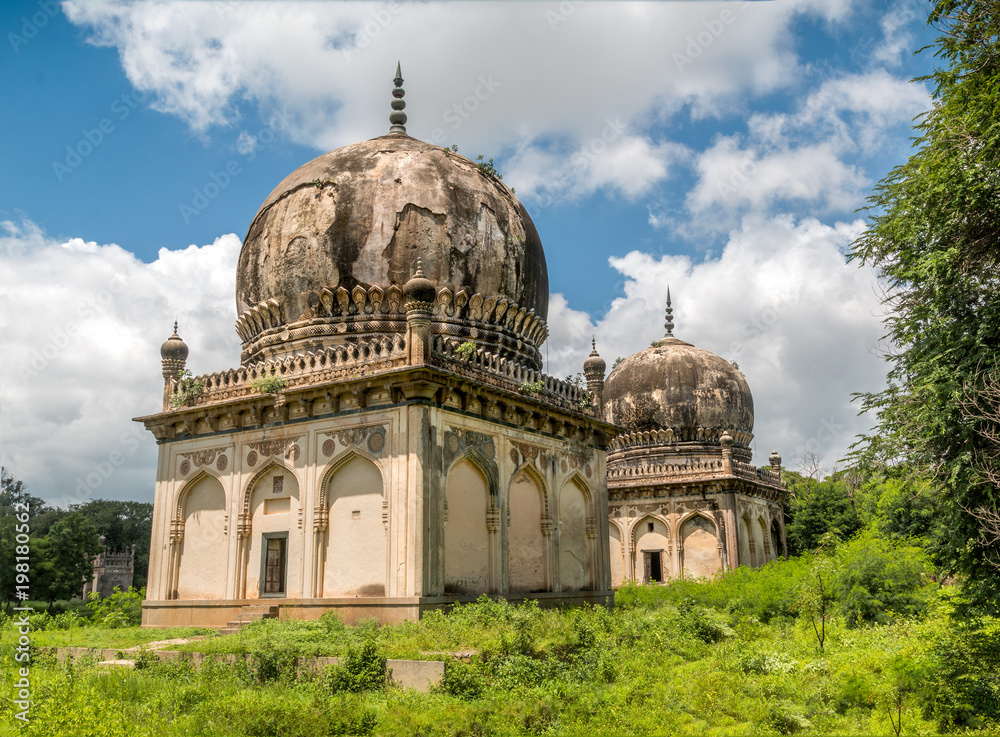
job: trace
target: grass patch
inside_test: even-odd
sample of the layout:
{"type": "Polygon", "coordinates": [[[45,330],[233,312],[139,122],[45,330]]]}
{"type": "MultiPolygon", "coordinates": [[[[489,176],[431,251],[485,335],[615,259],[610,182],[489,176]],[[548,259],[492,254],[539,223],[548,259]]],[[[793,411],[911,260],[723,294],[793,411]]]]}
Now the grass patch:
{"type": "MultiPolygon", "coordinates": [[[[370,621],[347,627],[331,614],[316,622],[264,620],[232,636],[211,638],[183,648],[208,652],[252,652],[250,663],[207,665],[196,671],[183,662],[146,661],[140,670],[105,673],[86,665],[59,667],[47,661],[34,666],[32,722],[18,735],[215,735],[236,737],[359,734],[425,737],[436,735],[617,735],[894,734],[888,711],[899,703],[905,734],[998,734],[1000,620],[955,624],[947,597],[933,595],[924,615],[851,628],[842,614],[833,615],[821,654],[809,622],[784,605],[796,572],[794,560],[784,572],[780,564],[707,581],[681,582],[661,587],[626,587],[616,609],[543,610],[532,604],[517,606],[485,599],[413,622],[381,627],[370,621]],[[386,657],[438,658],[449,662],[444,682],[429,695],[401,691],[385,684],[381,669],[386,657]],[[318,673],[296,672],[295,655],[340,655],[345,663],[318,673]]],[[[3,725],[12,725],[10,700],[1,705],[3,725]]],[[[134,631],[161,639],[179,631],[134,631]]],[[[120,637],[130,631],[116,629],[107,634],[120,637]]]]}

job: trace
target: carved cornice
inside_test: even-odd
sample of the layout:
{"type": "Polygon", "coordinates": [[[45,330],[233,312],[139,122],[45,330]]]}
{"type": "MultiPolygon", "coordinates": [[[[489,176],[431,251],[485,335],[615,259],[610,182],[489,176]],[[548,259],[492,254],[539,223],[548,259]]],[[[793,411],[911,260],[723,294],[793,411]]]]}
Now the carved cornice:
{"type": "MultiPolygon", "coordinates": [[[[379,403],[373,405],[370,399],[365,409],[378,410],[413,402],[424,402],[514,427],[524,432],[559,437],[579,443],[581,456],[588,455],[584,448],[601,448],[618,428],[594,416],[568,409],[542,396],[528,396],[502,386],[491,384],[431,366],[415,367],[404,366],[363,376],[354,376],[320,383],[311,383],[285,390],[286,407],[296,406],[300,408],[295,417],[297,421],[349,411],[359,411],[354,399],[356,390],[363,390],[370,397],[382,397],[379,403]],[[516,423],[503,421],[507,408],[513,408],[521,420],[516,423]],[[449,404],[449,396],[460,396],[459,408],[449,404]]],[[[274,396],[254,394],[218,402],[207,406],[188,407],[137,418],[162,442],[220,433],[234,433],[250,428],[259,428],[270,410],[274,410],[274,396]],[[210,416],[216,419],[215,431],[202,420],[210,416]]],[[[290,424],[293,419],[290,412],[274,420],[278,426],[290,424]]]]}

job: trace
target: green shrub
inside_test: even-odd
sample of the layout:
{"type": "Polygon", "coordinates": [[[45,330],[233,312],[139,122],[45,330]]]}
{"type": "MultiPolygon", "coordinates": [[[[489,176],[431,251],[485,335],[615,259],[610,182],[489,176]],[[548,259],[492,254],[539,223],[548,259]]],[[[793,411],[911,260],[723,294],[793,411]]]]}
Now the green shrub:
{"type": "Polygon", "coordinates": [[[486,689],[486,681],[479,669],[472,664],[454,660],[446,665],[444,677],[440,685],[439,690],[466,701],[472,701],[480,698],[486,689]]]}
{"type": "Polygon", "coordinates": [[[328,693],[357,693],[383,690],[386,685],[386,659],[377,646],[374,638],[369,638],[359,647],[350,646],[342,663],[327,669],[323,677],[323,686],[328,693]]]}
{"type": "Polygon", "coordinates": [[[141,624],[142,602],[145,598],[146,592],[145,587],[137,591],[133,586],[123,593],[117,586],[110,597],[102,597],[96,592],[91,592],[88,597],[87,607],[91,612],[91,622],[109,628],[114,628],[138,626],[141,624]]]}
{"type": "Polygon", "coordinates": [[[295,679],[295,654],[281,641],[267,643],[253,652],[251,658],[251,672],[258,683],[267,683],[279,681],[291,681],[295,679]]]}
{"type": "Polygon", "coordinates": [[[902,542],[885,539],[872,530],[867,530],[840,546],[837,552],[837,572],[834,584],[834,591],[839,603],[839,608],[850,628],[865,624],[889,622],[894,616],[916,616],[926,611],[930,593],[927,580],[932,568],[923,549],[902,542]]]}

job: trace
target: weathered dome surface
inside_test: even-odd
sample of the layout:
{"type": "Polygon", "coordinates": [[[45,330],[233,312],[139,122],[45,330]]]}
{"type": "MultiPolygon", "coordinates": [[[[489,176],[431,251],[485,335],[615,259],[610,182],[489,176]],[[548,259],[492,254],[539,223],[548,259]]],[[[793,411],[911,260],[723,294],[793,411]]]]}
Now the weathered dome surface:
{"type": "MultiPolygon", "coordinates": [[[[266,330],[322,316],[336,317],[343,300],[336,295],[339,288],[355,302],[358,287],[375,296],[375,311],[389,288],[401,289],[414,274],[419,256],[427,277],[439,291],[445,289],[453,296],[464,291],[467,304],[475,294],[517,306],[539,320],[517,320],[527,326],[546,320],[548,303],[548,277],[542,245],[530,217],[510,189],[463,156],[398,133],[343,147],[314,159],[285,178],[266,199],[251,224],[242,247],[237,274],[236,297],[245,357],[275,344],[274,340],[255,343],[266,330]],[[323,289],[333,297],[323,304],[323,289]]],[[[357,310],[349,304],[344,315],[357,310]]],[[[457,300],[447,306],[453,311],[457,300]]]]}
{"type": "Polygon", "coordinates": [[[753,398],[746,380],[736,367],[721,357],[673,337],[666,337],[648,348],[624,359],[612,372],[606,382],[604,396],[609,421],[625,426],[629,432],[672,430],[676,441],[717,440],[721,431],[727,431],[735,437],[737,443],[745,445],[752,436],[754,417],[753,398]]]}

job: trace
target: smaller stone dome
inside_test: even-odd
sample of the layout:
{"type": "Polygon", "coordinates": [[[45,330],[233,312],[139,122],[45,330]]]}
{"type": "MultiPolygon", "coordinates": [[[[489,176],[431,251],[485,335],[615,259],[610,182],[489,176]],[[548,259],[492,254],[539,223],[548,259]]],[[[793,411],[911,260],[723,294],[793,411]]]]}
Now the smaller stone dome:
{"type": "Polygon", "coordinates": [[[425,276],[422,266],[422,260],[418,259],[415,274],[405,284],[402,291],[405,304],[416,302],[425,303],[429,304],[434,302],[436,297],[436,289],[433,283],[425,276]]]}
{"type": "Polygon", "coordinates": [[[629,432],[669,431],[670,442],[718,442],[728,434],[738,447],[746,448],[752,439],[754,416],[753,398],[746,380],[736,366],[712,352],[698,348],[673,336],[672,308],[668,291],[664,337],[647,348],[624,359],[613,369],[605,384],[604,398],[608,421],[621,425],[629,432]]]}
{"type": "Polygon", "coordinates": [[[698,436],[700,430],[728,431],[739,444],[745,445],[752,436],[754,416],[752,395],[745,379],[735,366],[721,357],[673,337],[666,337],[652,346],[625,359],[613,370],[606,383],[605,399],[610,421],[624,426],[631,431],[672,429],[678,440],[710,439],[698,436]]]}
{"type": "Polygon", "coordinates": [[[607,365],[604,359],[600,356],[596,350],[596,339],[592,339],[592,351],[584,363],[584,372],[586,376],[595,375],[599,375],[603,380],[607,365]]]}
{"type": "Polygon", "coordinates": [[[161,346],[160,352],[162,360],[178,361],[185,362],[189,354],[189,349],[185,342],[180,338],[177,332],[178,325],[175,320],[173,333],[161,346]]]}

